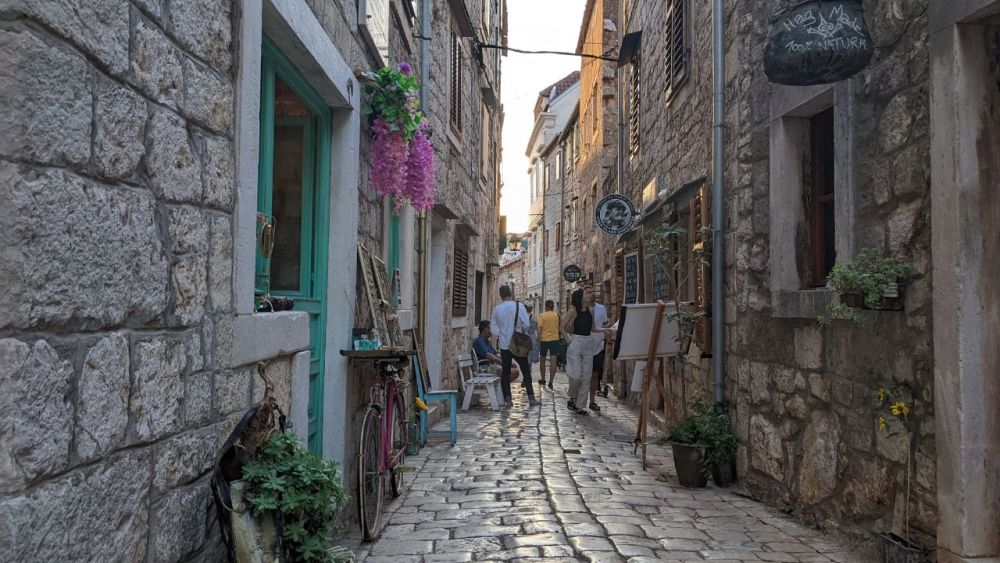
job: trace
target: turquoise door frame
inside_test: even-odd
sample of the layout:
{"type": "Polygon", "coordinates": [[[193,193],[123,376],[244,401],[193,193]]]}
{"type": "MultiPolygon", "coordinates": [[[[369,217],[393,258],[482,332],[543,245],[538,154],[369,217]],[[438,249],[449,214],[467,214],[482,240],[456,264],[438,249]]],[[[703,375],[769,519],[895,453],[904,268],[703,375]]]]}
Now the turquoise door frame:
{"type": "MultiPolygon", "coordinates": [[[[321,454],[323,439],[323,408],[326,317],[327,250],[329,227],[331,123],[331,110],[296,68],[271,40],[264,37],[262,49],[259,182],[258,197],[258,211],[272,216],[274,195],[275,130],[283,128],[301,129],[303,137],[299,279],[298,290],[276,291],[271,294],[295,298],[295,310],[307,312],[310,316],[310,349],[309,392],[307,440],[310,451],[321,454]],[[277,77],[313,112],[313,117],[275,118],[275,83],[277,77]]],[[[258,279],[267,274],[271,267],[258,253],[257,262],[258,279]]],[[[275,230],[280,231],[281,225],[276,223],[275,230]]]]}

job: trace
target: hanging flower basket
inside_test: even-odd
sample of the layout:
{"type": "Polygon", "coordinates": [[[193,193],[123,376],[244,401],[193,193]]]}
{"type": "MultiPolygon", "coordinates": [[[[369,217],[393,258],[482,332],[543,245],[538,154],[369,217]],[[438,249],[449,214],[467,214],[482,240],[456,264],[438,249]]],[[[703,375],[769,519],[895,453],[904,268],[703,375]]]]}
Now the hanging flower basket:
{"type": "Polygon", "coordinates": [[[861,0],[809,0],[775,12],[770,21],[764,60],[765,73],[771,82],[784,85],[803,86],[833,83],[849,78],[862,70],[869,64],[874,52],[873,40],[866,24],[861,0]]]}
{"type": "Polygon", "coordinates": [[[396,212],[408,202],[418,211],[430,208],[435,202],[436,182],[435,157],[430,138],[429,125],[424,115],[419,111],[418,84],[410,64],[403,62],[396,69],[385,67],[376,72],[364,73],[366,102],[365,113],[369,116],[372,133],[370,184],[381,197],[394,196],[396,212]]]}

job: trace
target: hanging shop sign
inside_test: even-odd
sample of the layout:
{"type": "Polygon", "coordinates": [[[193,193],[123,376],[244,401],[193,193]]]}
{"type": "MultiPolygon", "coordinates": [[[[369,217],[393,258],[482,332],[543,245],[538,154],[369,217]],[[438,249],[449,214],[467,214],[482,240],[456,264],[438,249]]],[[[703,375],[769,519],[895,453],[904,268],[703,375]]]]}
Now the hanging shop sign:
{"type": "Polygon", "coordinates": [[[868,65],[874,53],[873,39],[866,24],[861,0],[808,0],[774,13],[770,21],[764,60],[765,74],[771,82],[784,85],[803,86],[832,83],[854,76],[868,65]]]}
{"type": "Polygon", "coordinates": [[[636,210],[632,202],[626,197],[620,194],[610,194],[601,199],[595,209],[596,222],[599,227],[608,234],[617,235],[623,234],[632,230],[637,218],[636,210]]]}
{"type": "Polygon", "coordinates": [[[582,276],[582,270],[578,266],[574,265],[570,265],[565,268],[563,272],[563,276],[566,281],[572,283],[576,282],[580,280],[582,276]]]}

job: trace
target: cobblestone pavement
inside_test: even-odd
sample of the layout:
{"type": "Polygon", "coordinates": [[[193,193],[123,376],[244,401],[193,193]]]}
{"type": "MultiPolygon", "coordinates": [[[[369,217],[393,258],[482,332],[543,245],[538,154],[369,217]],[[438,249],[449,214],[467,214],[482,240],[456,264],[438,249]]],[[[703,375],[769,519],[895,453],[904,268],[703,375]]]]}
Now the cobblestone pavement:
{"type": "Polygon", "coordinates": [[[403,496],[386,505],[383,533],[377,542],[357,546],[358,560],[367,563],[395,562],[494,561],[697,562],[709,560],[718,563],[749,561],[862,563],[871,560],[835,539],[791,521],[774,509],[718,488],[688,489],[677,485],[669,450],[650,444],[647,471],[631,451],[637,416],[612,399],[601,400],[602,414],[583,418],[566,409],[565,376],[559,373],[555,393],[545,390],[542,407],[528,408],[526,396],[518,388],[514,408],[494,413],[484,405],[459,414],[460,439],[454,448],[436,437],[419,455],[408,458],[408,487],[403,496]]]}

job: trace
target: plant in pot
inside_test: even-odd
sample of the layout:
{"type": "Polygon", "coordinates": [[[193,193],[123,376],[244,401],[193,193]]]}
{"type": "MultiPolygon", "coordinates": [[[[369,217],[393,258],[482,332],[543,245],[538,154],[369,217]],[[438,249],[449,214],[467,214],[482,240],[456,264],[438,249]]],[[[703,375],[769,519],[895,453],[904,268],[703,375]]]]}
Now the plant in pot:
{"type": "Polygon", "coordinates": [[[246,482],[247,498],[252,512],[257,517],[275,515],[280,525],[285,561],[289,563],[310,562],[326,563],[354,560],[354,554],[348,549],[331,546],[330,536],[337,515],[349,498],[341,483],[336,464],[303,448],[296,437],[288,432],[275,432],[243,467],[243,478],[246,482]]]}
{"type": "Polygon", "coordinates": [[[924,557],[924,550],[912,540],[909,515],[910,495],[912,487],[913,455],[916,434],[911,420],[913,391],[905,384],[889,382],[881,385],[878,390],[878,418],[877,422],[879,431],[891,434],[901,434],[906,437],[907,449],[906,474],[905,484],[906,489],[903,519],[902,536],[890,531],[879,532],[876,537],[879,555],[882,563],[920,563],[924,557]]]}
{"type": "Polygon", "coordinates": [[[822,327],[837,319],[849,319],[855,322],[860,322],[864,319],[858,310],[864,309],[879,310],[901,310],[903,306],[903,293],[907,284],[917,276],[912,265],[895,259],[882,256],[878,251],[869,248],[861,250],[853,263],[838,263],[834,265],[827,277],[827,286],[838,291],[839,301],[829,305],[825,314],[816,319],[822,327]]]}
{"type": "Polygon", "coordinates": [[[669,443],[672,448],[676,472],[681,485],[689,487],[704,487],[707,483],[709,475],[713,476],[718,486],[725,486],[733,479],[732,464],[736,452],[737,442],[731,428],[731,419],[729,407],[724,403],[713,405],[698,400],[690,408],[688,416],[657,441],[661,443],[669,443]]]}

